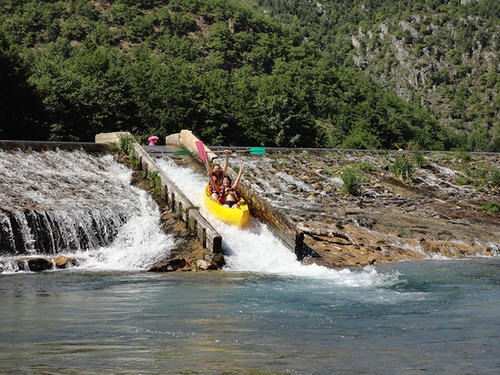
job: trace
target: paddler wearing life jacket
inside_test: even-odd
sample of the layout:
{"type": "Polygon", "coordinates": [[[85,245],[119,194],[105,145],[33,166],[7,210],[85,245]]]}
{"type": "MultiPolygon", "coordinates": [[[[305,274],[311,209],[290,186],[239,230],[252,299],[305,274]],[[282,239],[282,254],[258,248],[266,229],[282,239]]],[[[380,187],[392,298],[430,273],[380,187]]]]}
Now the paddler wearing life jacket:
{"type": "Polygon", "coordinates": [[[229,151],[225,150],[226,157],[225,160],[224,169],[221,168],[220,164],[214,164],[212,167],[207,159],[206,163],[207,171],[207,175],[210,177],[209,188],[212,199],[216,201],[219,199],[219,192],[222,185],[222,180],[227,171],[229,155],[229,151]]]}
{"type": "Polygon", "coordinates": [[[234,208],[238,208],[238,202],[240,199],[237,193],[237,188],[240,181],[243,169],[241,162],[239,172],[237,178],[233,185],[230,176],[224,176],[222,181],[222,185],[219,192],[219,203],[226,207],[234,208]]]}

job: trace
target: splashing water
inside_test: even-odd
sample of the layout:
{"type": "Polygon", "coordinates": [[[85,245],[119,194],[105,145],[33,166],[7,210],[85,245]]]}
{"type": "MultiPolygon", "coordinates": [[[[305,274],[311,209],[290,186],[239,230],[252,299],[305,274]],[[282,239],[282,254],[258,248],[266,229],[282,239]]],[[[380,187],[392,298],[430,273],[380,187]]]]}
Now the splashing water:
{"type": "Polygon", "coordinates": [[[97,270],[141,270],[146,269],[158,261],[167,258],[170,253],[170,249],[174,246],[176,242],[173,236],[164,234],[159,226],[160,220],[157,204],[143,191],[135,189],[141,208],[140,212],[135,215],[124,225],[120,229],[114,241],[111,245],[93,251],[77,254],[76,255],[82,257],[83,261],[79,268],[97,270]]]}
{"type": "Polygon", "coordinates": [[[96,156],[79,151],[9,152],[0,151],[0,200],[5,211],[0,214],[0,255],[0,268],[7,272],[19,272],[16,260],[21,255],[64,255],[75,260],[76,268],[100,270],[142,270],[167,257],[175,243],[173,236],[164,234],[160,227],[160,217],[157,205],[147,193],[130,185],[131,170],[116,162],[112,155],[96,156]],[[22,240],[22,246],[14,240],[14,223],[22,240]]]}
{"type": "Polygon", "coordinates": [[[389,286],[399,282],[398,274],[379,274],[372,266],[359,271],[343,270],[339,271],[316,265],[303,265],[296,258],[295,254],[286,247],[270,230],[266,225],[251,217],[248,227],[241,229],[221,222],[207,212],[203,204],[203,196],[204,188],[207,182],[207,177],[197,173],[192,169],[181,167],[168,159],[159,159],[156,164],[167,174],[195,205],[200,207],[200,211],[222,236],[223,240],[222,244],[227,264],[225,269],[229,271],[248,272],[253,272],[291,277],[302,277],[323,279],[328,279],[339,285],[358,287],[389,286]]]}

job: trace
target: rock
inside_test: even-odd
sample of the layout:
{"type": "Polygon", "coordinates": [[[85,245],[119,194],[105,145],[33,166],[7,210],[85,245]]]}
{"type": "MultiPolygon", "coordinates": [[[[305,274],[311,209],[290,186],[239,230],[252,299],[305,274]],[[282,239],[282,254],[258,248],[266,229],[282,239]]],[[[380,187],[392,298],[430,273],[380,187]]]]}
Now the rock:
{"type": "Polygon", "coordinates": [[[216,254],[215,253],[212,259],[212,263],[217,266],[218,269],[223,267],[225,264],[225,260],[223,254],[219,253],[216,254]]]}
{"type": "Polygon", "coordinates": [[[62,269],[66,268],[66,267],[70,261],[70,258],[67,257],[62,255],[58,255],[54,260],[54,262],[57,268],[62,269]]]}
{"type": "Polygon", "coordinates": [[[186,265],[186,260],[183,258],[172,258],[174,259],[169,259],[161,261],[153,265],[149,270],[149,272],[171,272],[185,267],[186,265]]]}
{"type": "Polygon", "coordinates": [[[326,185],[324,189],[324,190],[326,193],[330,193],[335,190],[335,187],[331,185],[326,185]]]}
{"type": "Polygon", "coordinates": [[[52,269],[53,267],[53,263],[46,259],[42,258],[30,258],[32,259],[28,259],[27,263],[28,265],[28,269],[33,272],[37,272],[52,269]]]}
{"type": "Polygon", "coordinates": [[[217,268],[217,266],[211,262],[203,259],[199,260],[197,260],[196,263],[197,268],[201,270],[216,270],[217,268]]]}

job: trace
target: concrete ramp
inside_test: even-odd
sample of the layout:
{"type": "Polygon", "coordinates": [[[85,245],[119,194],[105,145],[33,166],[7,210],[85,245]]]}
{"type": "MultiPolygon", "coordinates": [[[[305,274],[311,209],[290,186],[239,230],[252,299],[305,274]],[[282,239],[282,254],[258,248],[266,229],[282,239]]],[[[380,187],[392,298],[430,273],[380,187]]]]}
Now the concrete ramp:
{"type": "MultiPolygon", "coordinates": [[[[256,192],[250,188],[249,184],[242,180],[239,185],[238,189],[240,194],[249,205],[252,215],[269,226],[275,235],[279,237],[282,241],[290,250],[294,252],[299,260],[303,259],[304,237],[304,233],[296,228],[296,226],[288,217],[272,206],[256,192]]],[[[182,130],[180,133],[171,135],[165,138],[167,145],[175,145],[186,149],[197,154],[196,142],[200,140],[194,136],[190,130],[182,130]]],[[[210,161],[217,157],[206,145],[207,156],[210,161]]],[[[228,174],[233,180],[237,178],[237,173],[228,167],[228,174]]]]}

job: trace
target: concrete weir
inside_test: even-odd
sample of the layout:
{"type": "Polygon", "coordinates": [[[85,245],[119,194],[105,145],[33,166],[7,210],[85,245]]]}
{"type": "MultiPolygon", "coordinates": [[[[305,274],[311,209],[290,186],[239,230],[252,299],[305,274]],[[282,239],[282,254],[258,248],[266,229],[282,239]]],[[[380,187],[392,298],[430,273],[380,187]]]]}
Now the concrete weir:
{"type": "MultiPolygon", "coordinates": [[[[157,165],[143,147],[136,142],[133,142],[133,149],[138,160],[141,170],[149,172],[156,172],[161,181],[161,186],[165,194],[166,199],[172,211],[177,212],[179,216],[185,223],[188,230],[195,234],[200,241],[203,247],[215,254],[222,253],[222,237],[203,216],[199,213],[198,209],[173,182],[157,165]]],[[[118,132],[114,133],[109,133],[97,134],[95,138],[96,143],[112,143],[119,142],[121,137],[128,137],[133,138],[131,134],[126,132],[118,132]]]]}
{"type": "Polygon", "coordinates": [[[82,150],[89,153],[105,153],[109,152],[108,146],[104,144],[99,144],[88,142],[64,142],[32,141],[1,140],[0,140],[0,149],[4,150],[29,149],[36,151],[53,150],[58,149],[67,151],[82,150]]]}
{"type": "MultiPolygon", "coordinates": [[[[131,145],[134,156],[139,162],[140,169],[149,173],[155,173],[159,177],[162,190],[169,208],[177,218],[184,222],[186,230],[191,233],[197,238],[204,249],[213,254],[222,255],[222,237],[214,228],[207,219],[202,216],[196,207],[164,172],[157,165],[155,161],[148,152],[148,147],[143,147],[134,140],[131,145]]],[[[304,235],[290,220],[252,190],[248,184],[242,181],[239,186],[240,195],[248,202],[253,216],[264,222],[289,249],[295,253],[298,259],[303,259],[304,235]]],[[[101,133],[95,136],[95,143],[85,142],[47,142],[25,141],[0,141],[0,149],[6,150],[29,149],[36,151],[41,151],[57,149],[72,151],[73,150],[82,150],[88,153],[110,153],[110,143],[120,143],[122,138],[135,139],[130,133],[126,132],[101,133]]],[[[189,130],[184,130],[179,133],[167,136],[166,141],[169,151],[181,148],[197,153],[196,143],[198,139],[189,130]]],[[[218,156],[207,148],[207,155],[210,161],[218,156]]],[[[228,174],[234,179],[237,173],[228,167],[228,174]]],[[[27,270],[37,269],[41,267],[27,265],[27,270]]],[[[53,263],[52,257],[48,262],[53,263]]]]}

